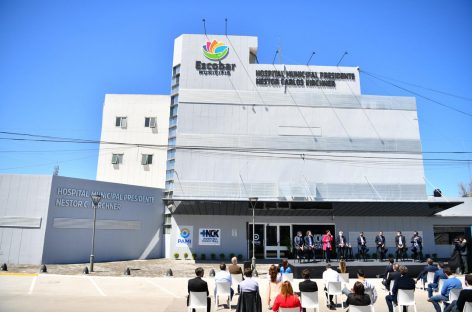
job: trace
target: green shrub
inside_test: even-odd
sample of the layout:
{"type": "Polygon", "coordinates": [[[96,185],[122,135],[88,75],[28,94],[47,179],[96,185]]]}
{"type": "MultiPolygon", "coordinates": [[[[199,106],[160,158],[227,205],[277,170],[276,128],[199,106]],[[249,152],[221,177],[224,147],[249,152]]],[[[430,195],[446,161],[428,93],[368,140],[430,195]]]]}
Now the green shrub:
{"type": "Polygon", "coordinates": [[[220,260],[225,260],[225,254],[224,253],[220,253],[219,257],[220,255],[220,260]]]}
{"type": "Polygon", "coordinates": [[[216,254],[215,253],[211,253],[210,257],[211,255],[211,260],[216,260],[216,254]]]}
{"type": "Polygon", "coordinates": [[[179,257],[180,256],[179,253],[175,252],[177,253],[174,253],[174,258],[177,260],[179,257]]]}
{"type": "Polygon", "coordinates": [[[201,260],[206,260],[206,254],[202,253],[201,256],[201,260]]]}
{"type": "Polygon", "coordinates": [[[186,251],[184,254],[184,259],[187,260],[189,255],[186,251]]]}
{"type": "Polygon", "coordinates": [[[197,254],[196,253],[192,253],[193,260],[197,260],[197,254]]]}

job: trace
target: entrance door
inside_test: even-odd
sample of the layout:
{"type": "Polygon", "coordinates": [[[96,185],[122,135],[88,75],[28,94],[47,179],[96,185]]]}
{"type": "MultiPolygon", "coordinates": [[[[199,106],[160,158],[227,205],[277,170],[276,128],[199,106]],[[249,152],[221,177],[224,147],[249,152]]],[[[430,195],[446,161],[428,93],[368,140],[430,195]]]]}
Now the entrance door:
{"type": "Polygon", "coordinates": [[[291,229],[290,225],[266,225],[266,237],[265,254],[265,258],[270,259],[288,258],[289,254],[289,246],[291,246],[291,229]]]}

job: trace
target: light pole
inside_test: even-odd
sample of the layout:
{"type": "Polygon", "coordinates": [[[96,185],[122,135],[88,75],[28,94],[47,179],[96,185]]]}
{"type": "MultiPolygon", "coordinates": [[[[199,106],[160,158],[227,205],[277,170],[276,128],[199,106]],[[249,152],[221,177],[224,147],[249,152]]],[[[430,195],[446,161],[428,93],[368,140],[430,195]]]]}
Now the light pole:
{"type": "Polygon", "coordinates": [[[250,197],[249,200],[251,204],[252,210],[252,226],[253,230],[252,241],[252,266],[253,272],[256,276],[257,274],[256,266],[255,247],[255,209],[258,198],[256,197],[250,197]]]}
{"type": "Polygon", "coordinates": [[[96,213],[97,207],[102,198],[100,194],[92,194],[91,197],[93,205],[94,214],[93,221],[92,243],[92,246],[90,258],[90,272],[93,272],[94,258],[95,241],[96,223],[96,213]]]}

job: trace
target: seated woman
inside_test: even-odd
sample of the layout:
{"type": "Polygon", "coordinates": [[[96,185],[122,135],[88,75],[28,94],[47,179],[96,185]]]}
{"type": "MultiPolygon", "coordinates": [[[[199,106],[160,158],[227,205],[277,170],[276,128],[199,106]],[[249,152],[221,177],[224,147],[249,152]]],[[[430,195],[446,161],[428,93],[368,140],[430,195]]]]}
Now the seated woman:
{"type": "Polygon", "coordinates": [[[271,309],[275,299],[280,292],[280,287],[281,285],[279,277],[276,266],[275,265],[271,265],[269,269],[269,271],[268,296],[267,302],[268,302],[269,309],[271,309]]]}
{"type": "Polygon", "coordinates": [[[279,269],[279,270],[281,274],[288,273],[292,273],[292,269],[288,266],[288,262],[285,258],[282,262],[282,264],[280,268],[279,269]]]}
{"type": "Polygon", "coordinates": [[[279,311],[279,308],[290,308],[299,307],[299,308],[301,312],[301,304],[299,298],[293,293],[293,289],[290,282],[286,281],[281,284],[280,294],[276,297],[272,307],[272,311],[279,311]]]}
{"type": "Polygon", "coordinates": [[[371,300],[368,294],[365,294],[365,291],[364,286],[361,282],[357,281],[354,285],[352,291],[354,291],[347,296],[346,306],[350,305],[361,306],[367,306],[371,304],[371,300]]]}
{"type": "Polygon", "coordinates": [[[343,259],[341,260],[340,260],[338,269],[339,273],[348,273],[347,270],[347,265],[345,260],[343,259]]]}

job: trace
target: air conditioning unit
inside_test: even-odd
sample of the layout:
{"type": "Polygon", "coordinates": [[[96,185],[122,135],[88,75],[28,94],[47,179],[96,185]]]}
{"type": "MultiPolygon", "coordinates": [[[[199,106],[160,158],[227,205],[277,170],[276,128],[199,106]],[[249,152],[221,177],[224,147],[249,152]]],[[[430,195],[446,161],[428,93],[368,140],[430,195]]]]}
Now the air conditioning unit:
{"type": "Polygon", "coordinates": [[[124,116],[121,120],[121,128],[123,129],[127,128],[127,118],[125,117],[124,116]]]}
{"type": "Polygon", "coordinates": [[[152,128],[156,128],[157,126],[156,118],[154,117],[152,118],[150,118],[149,127],[152,128]]]}
{"type": "Polygon", "coordinates": [[[112,157],[111,163],[114,164],[119,164],[119,155],[115,154],[113,154],[112,157]]]}

